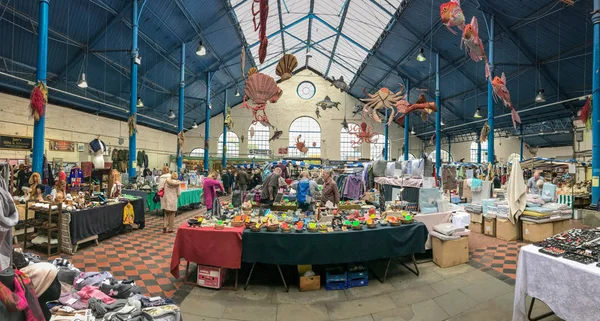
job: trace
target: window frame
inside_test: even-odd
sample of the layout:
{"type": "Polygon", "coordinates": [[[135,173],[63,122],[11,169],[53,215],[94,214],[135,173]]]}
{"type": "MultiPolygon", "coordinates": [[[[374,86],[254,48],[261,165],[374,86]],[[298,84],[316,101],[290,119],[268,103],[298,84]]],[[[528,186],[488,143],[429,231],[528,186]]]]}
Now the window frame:
{"type": "MultiPolygon", "coordinates": [[[[373,143],[373,142],[369,144],[370,149],[369,156],[370,160],[374,160],[383,159],[383,154],[377,155],[376,153],[375,156],[380,156],[380,158],[378,158],[374,157],[374,151],[378,149],[382,150],[385,145],[385,135],[381,134],[377,134],[372,137],[373,139],[377,137],[377,142],[373,143]],[[379,148],[373,148],[375,147],[374,146],[379,148]]],[[[388,144],[388,154],[391,149],[391,147],[389,136],[388,138],[387,142],[388,144]]]]}
{"type": "Polygon", "coordinates": [[[266,126],[259,122],[253,124],[251,123],[248,129],[247,149],[249,155],[255,158],[262,159],[270,158],[270,155],[265,155],[261,154],[255,155],[249,153],[250,149],[265,150],[270,150],[270,142],[269,140],[271,136],[270,127],[266,126]],[[250,130],[254,125],[255,132],[254,137],[250,137],[250,130]],[[255,144],[256,148],[251,148],[251,144],[255,144]],[[260,130],[255,126],[261,126],[260,130]],[[257,136],[263,136],[258,140],[257,136]],[[266,133],[266,136],[263,134],[266,133]]]}
{"type": "MultiPolygon", "coordinates": [[[[288,157],[309,158],[321,158],[321,143],[322,131],[321,126],[318,121],[314,118],[309,116],[300,116],[293,120],[290,124],[288,131],[288,157]],[[313,128],[298,130],[292,128],[297,122],[303,119],[309,119],[313,121],[318,127],[318,131],[313,128]],[[300,139],[305,142],[306,146],[309,150],[305,155],[296,149],[296,140],[298,135],[303,135],[303,138],[300,139]],[[316,147],[311,146],[313,142],[316,142],[316,147]]],[[[296,125],[301,126],[302,124],[296,125]]]]}
{"type": "MultiPolygon", "coordinates": [[[[226,157],[231,158],[239,158],[240,148],[240,143],[239,136],[235,132],[231,131],[227,131],[227,146],[226,157]],[[234,137],[236,141],[233,141],[234,137]]],[[[218,139],[217,152],[218,156],[222,155],[223,149],[223,133],[221,133],[218,139]]]]}
{"type": "Polygon", "coordinates": [[[350,134],[350,132],[357,132],[360,130],[360,126],[355,123],[348,123],[348,131],[343,126],[340,131],[340,160],[350,160],[354,161],[359,160],[362,156],[362,148],[361,144],[352,149],[352,140],[358,141],[358,137],[354,135],[350,134]]]}

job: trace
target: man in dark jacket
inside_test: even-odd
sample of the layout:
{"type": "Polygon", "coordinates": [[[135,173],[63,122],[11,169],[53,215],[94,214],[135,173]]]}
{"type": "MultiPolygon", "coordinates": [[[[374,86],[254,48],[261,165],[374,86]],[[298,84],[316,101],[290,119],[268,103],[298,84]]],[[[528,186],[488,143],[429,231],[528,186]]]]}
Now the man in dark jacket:
{"type": "Polygon", "coordinates": [[[235,179],[237,188],[240,190],[242,194],[246,191],[250,182],[250,178],[245,170],[240,168],[237,173],[237,175],[235,179]]]}
{"type": "Polygon", "coordinates": [[[223,185],[225,189],[224,193],[226,194],[226,195],[231,193],[232,177],[228,174],[226,170],[223,170],[221,174],[221,180],[223,185]]]}

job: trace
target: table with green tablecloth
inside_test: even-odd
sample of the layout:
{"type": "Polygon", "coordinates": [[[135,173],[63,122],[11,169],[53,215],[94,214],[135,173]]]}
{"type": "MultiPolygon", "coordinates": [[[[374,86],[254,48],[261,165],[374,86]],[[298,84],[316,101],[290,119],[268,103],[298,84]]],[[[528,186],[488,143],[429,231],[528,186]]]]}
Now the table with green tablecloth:
{"type": "MultiPolygon", "coordinates": [[[[242,239],[243,248],[242,253],[242,261],[253,264],[246,286],[251,276],[256,263],[279,265],[293,265],[312,264],[321,265],[371,261],[383,259],[387,259],[387,266],[381,282],[385,279],[391,258],[409,256],[414,261],[414,253],[425,253],[425,244],[428,238],[428,231],[424,223],[416,222],[396,227],[390,226],[378,226],[373,229],[369,229],[365,226],[362,230],[338,231],[323,233],[311,233],[307,231],[300,233],[292,232],[284,233],[280,231],[274,232],[269,232],[264,229],[258,232],[253,232],[247,228],[244,232],[242,239]]],[[[415,264],[415,271],[406,266],[412,272],[418,275],[418,269],[415,264]]]]}
{"type": "MultiPolygon", "coordinates": [[[[178,208],[179,208],[193,204],[201,203],[201,199],[203,188],[195,188],[191,189],[183,190],[180,195],[178,199],[178,208]]],[[[146,196],[148,207],[150,211],[156,210],[161,208],[160,202],[156,203],[153,200],[154,196],[156,192],[149,192],[146,196]]]]}

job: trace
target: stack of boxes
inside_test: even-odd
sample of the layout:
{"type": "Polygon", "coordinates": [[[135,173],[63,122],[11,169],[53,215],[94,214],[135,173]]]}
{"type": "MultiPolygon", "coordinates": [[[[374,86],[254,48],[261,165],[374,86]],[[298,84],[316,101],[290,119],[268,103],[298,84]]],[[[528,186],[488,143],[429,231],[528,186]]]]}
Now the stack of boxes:
{"type": "Polygon", "coordinates": [[[340,266],[330,267],[326,269],[326,291],[338,290],[342,290],[355,287],[368,286],[368,271],[365,264],[349,264],[347,268],[340,266]]]}

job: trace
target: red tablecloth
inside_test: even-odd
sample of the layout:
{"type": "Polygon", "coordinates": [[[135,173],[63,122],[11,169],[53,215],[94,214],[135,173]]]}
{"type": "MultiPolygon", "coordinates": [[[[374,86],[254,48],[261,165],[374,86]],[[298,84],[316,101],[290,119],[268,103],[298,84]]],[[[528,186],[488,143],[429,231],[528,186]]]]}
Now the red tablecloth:
{"type": "Polygon", "coordinates": [[[191,228],[185,223],[178,228],[173,248],[170,269],[173,276],[179,279],[179,267],[180,259],[182,258],[189,262],[194,262],[199,264],[234,269],[239,269],[241,266],[242,248],[242,234],[245,227],[231,228],[226,228],[222,230],[216,230],[213,228],[191,228]]]}

